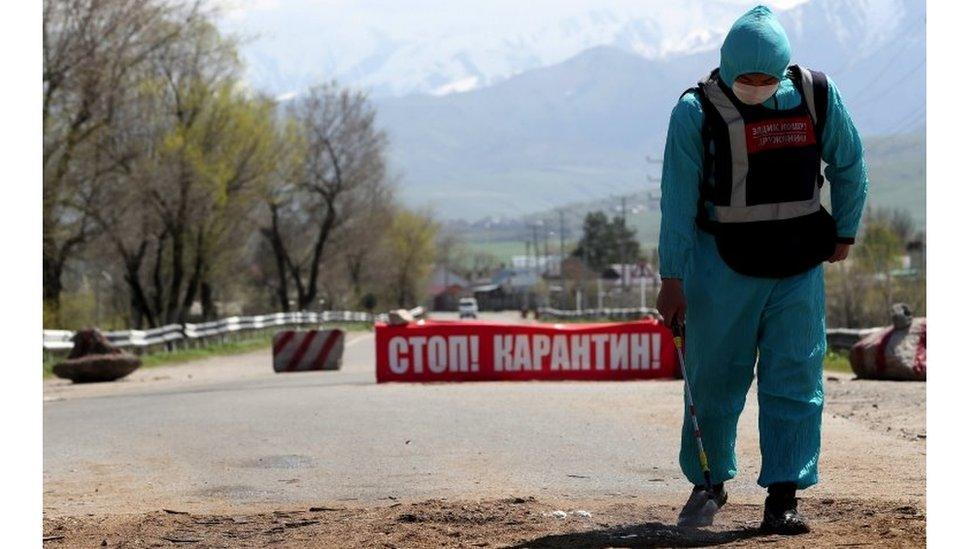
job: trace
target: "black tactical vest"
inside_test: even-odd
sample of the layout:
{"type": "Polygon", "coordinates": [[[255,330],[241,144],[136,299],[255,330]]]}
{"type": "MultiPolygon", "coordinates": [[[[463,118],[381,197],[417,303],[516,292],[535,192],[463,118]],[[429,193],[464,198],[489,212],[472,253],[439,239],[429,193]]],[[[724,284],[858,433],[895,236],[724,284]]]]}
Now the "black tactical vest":
{"type": "Polygon", "coordinates": [[[742,103],[719,77],[717,68],[690,91],[696,92],[704,110],[703,141],[705,154],[697,220],[699,227],[714,235],[720,256],[735,271],[749,276],[781,278],[805,272],[829,258],[836,247],[836,222],[821,204],[820,193],[823,183],[821,168],[821,146],[827,99],[827,83],[825,75],[794,65],[788,68],[788,75],[802,99],[797,108],[778,110],[742,103]],[[707,204],[712,204],[710,216],[707,204]]]}

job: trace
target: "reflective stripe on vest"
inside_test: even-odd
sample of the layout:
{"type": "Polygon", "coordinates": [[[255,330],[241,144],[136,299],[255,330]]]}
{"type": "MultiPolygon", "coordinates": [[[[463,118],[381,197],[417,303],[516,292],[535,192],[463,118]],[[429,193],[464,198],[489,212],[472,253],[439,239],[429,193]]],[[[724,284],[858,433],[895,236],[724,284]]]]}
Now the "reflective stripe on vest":
{"type": "Polygon", "coordinates": [[[813,79],[812,75],[809,70],[801,66],[798,66],[801,77],[801,81],[803,92],[803,96],[810,114],[815,126],[818,124],[817,113],[814,96],[813,79]]]}
{"type": "MultiPolygon", "coordinates": [[[[821,206],[820,186],[815,184],[813,195],[810,199],[801,201],[747,205],[746,193],[749,164],[746,142],[745,124],[739,111],[710,74],[699,82],[708,99],[719,113],[728,127],[731,164],[731,194],[729,206],[714,205],[715,220],[721,223],[732,223],[765,221],[789,219],[818,212],[821,206]]],[[[802,93],[815,126],[817,119],[814,101],[813,80],[810,71],[801,67],[800,72],[802,93]]]]}

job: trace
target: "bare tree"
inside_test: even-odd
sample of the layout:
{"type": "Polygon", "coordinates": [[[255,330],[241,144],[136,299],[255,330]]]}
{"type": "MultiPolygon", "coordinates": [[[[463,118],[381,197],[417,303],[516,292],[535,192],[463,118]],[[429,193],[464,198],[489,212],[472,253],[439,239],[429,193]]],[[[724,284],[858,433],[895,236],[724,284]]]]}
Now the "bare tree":
{"type": "Polygon", "coordinates": [[[337,235],[338,247],[344,260],[345,274],[349,284],[353,299],[357,307],[369,287],[378,285],[377,281],[382,279],[385,263],[382,248],[382,240],[390,227],[395,210],[392,189],[385,181],[376,181],[365,190],[362,206],[349,222],[341,227],[337,235]]]}
{"type": "Polygon", "coordinates": [[[210,15],[194,0],[57,0],[44,4],[44,297],[56,309],[65,284],[96,276],[115,293],[107,301],[118,314],[128,305],[130,327],[145,327],[185,321],[198,301],[206,318],[216,316],[218,301],[252,281],[283,309],[307,308],[318,301],[343,307],[376,302],[379,294],[391,301],[418,300],[418,284],[429,268],[431,247],[426,224],[401,217],[386,166],[386,135],[376,126],[375,112],[365,94],[331,84],[317,87],[282,113],[274,103],[242,88],[235,41],[219,34],[210,15]],[[404,238],[390,239],[400,229],[404,238]]]}
{"type": "Polygon", "coordinates": [[[119,168],[118,159],[100,153],[98,144],[113,121],[131,89],[131,76],[156,52],[179,39],[185,22],[198,16],[198,4],[155,0],[45,0],[43,10],[43,268],[44,302],[57,310],[62,290],[62,277],[65,266],[97,232],[91,213],[101,200],[99,194],[103,178],[119,168]]]}
{"type": "Polygon", "coordinates": [[[341,88],[333,83],[314,88],[289,110],[297,135],[293,142],[301,148],[302,153],[292,168],[284,170],[283,179],[267,188],[265,195],[268,216],[261,232],[268,241],[275,255],[279,286],[278,295],[283,310],[290,310],[289,286],[294,286],[297,308],[306,309],[314,302],[318,293],[323,254],[338,229],[365,210],[377,187],[386,181],[385,149],[387,142],[385,134],[375,125],[375,111],[364,93],[341,88]]]}
{"type": "Polygon", "coordinates": [[[924,314],[925,304],[925,283],[924,270],[907,271],[900,268],[901,257],[905,255],[911,239],[916,237],[913,220],[906,212],[879,208],[870,208],[865,212],[856,244],[852,249],[850,258],[843,263],[826,265],[826,289],[828,321],[834,326],[865,327],[888,324],[891,305],[897,302],[907,302],[917,314],[924,314]]]}

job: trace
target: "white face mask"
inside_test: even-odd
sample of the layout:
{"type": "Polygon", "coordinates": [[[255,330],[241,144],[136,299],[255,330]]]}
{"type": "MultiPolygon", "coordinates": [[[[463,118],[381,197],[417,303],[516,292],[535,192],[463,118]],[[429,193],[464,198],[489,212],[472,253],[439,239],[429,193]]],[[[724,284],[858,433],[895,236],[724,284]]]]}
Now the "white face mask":
{"type": "Polygon", "coordinates": [[[762,103],[774,95],[779,85],[778,83],[774,84],[759,86],[748,85],[735,81],[732,87],[733,92],[739,100],[748,105],[757,105],[762,103]]]}

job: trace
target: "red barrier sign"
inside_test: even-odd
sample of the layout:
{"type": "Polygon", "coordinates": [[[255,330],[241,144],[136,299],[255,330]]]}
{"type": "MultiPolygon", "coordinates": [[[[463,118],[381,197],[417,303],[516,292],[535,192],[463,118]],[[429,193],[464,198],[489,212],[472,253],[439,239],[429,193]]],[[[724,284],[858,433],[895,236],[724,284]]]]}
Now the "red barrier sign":
{"type": "Polygon", "coordinates": [[[675,377],[676,355],[670,331],[655,319],[630,322],[591,324],[545,324],[521,325],[478,322],[428,321],[400,326],[377,323],[375,327],[377,382],[421,382],[519,380],[625,380],[675,377]]]}

